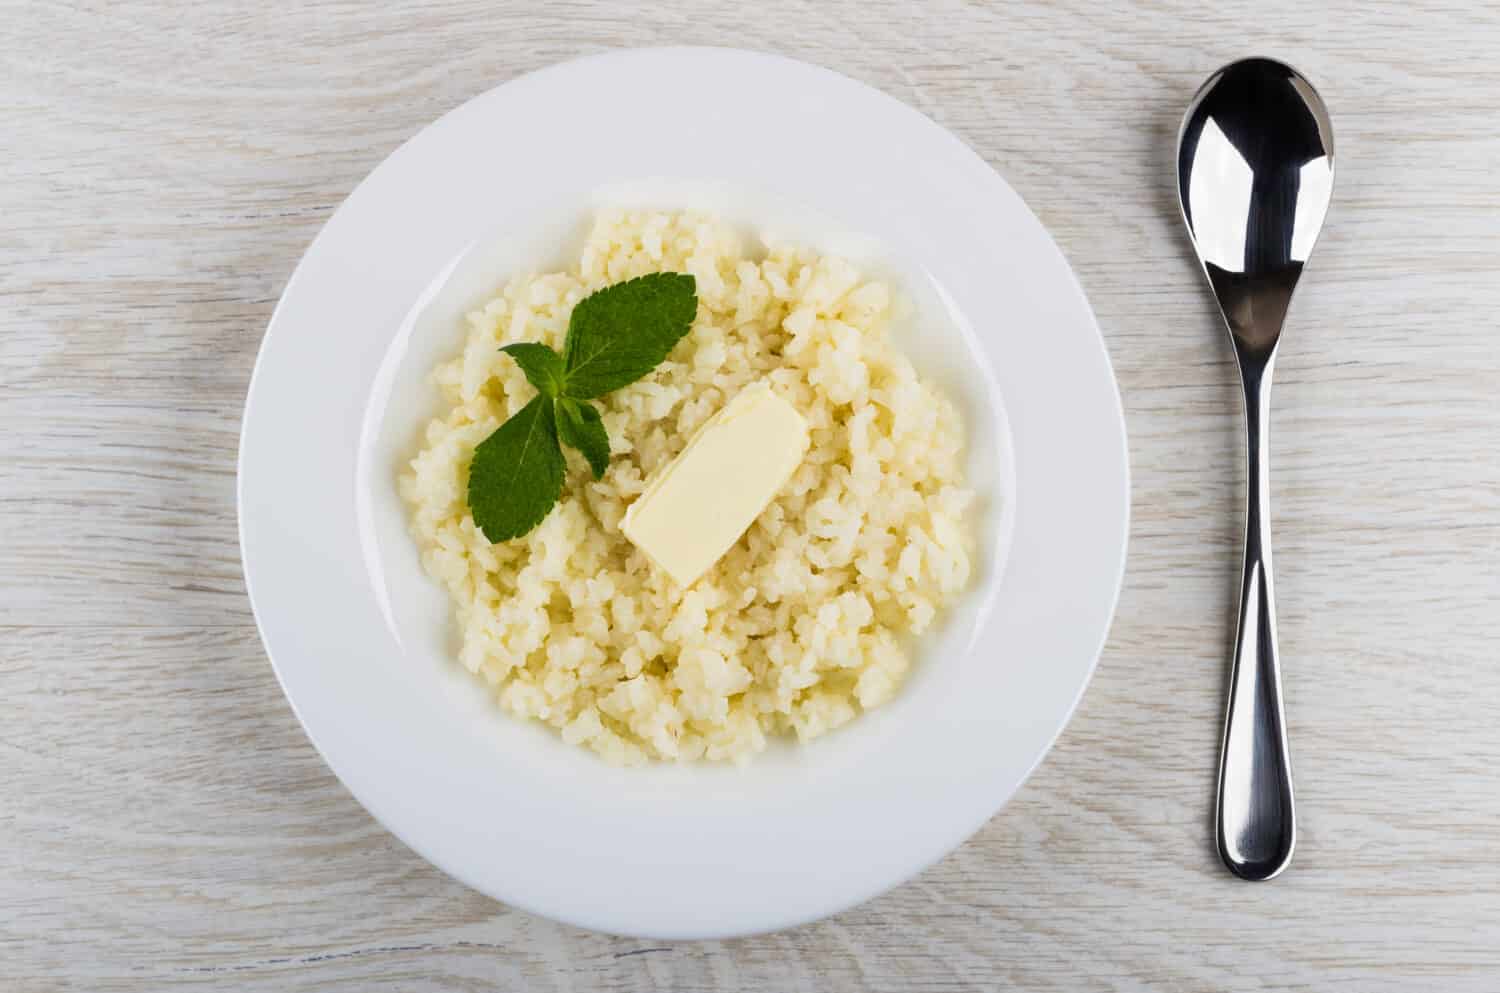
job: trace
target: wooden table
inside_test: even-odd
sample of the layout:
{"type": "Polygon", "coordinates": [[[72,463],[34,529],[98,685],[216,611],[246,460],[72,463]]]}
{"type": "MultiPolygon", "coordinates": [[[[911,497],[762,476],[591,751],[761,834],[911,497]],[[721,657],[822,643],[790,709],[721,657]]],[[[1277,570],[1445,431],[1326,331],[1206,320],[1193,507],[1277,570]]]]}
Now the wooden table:
{"type": "Polygon", "coordinates": [[[875,3],[608,2],[308,4],[20,2],[0,13],[0,990],[156,990],[185,985],[241,990],[1147,990],[1500,990],[1500,333],[1499,9],[1488,3],[875,3]],[[322,765],[280,694],[254,629],[239,566],[233,491],[239,412],[261,332],[304,246],[364,173],[434,116],[515,75],[581,53],[669,42],[774,49],[844,71],[920,108],[973,145],[1037,210],[1079,272],[1108,340],[1127,411],[1135,485],[1131,556],[1117,618],[1091,691],[1054,752],[1009,808],[939,866],[866,906],[790,933],[718,943],[651,943],[592,935],[507,909],[441,875],[377,826],[322,765]],[[1243,885],[1223,873],[1209,848],[1210,803],[1239,548],[1240,426],[1234,369],[1176,215],[1171,151],[1180,113],[1197,84],[1216,65],[1251,51],[1280,55],[1309,73],[1333,108],[1340,158],[1335,203],[1281,357],[1273,439],[1282,644],[1303,831],[1295,866],[1273,884],[1243,885]]]}

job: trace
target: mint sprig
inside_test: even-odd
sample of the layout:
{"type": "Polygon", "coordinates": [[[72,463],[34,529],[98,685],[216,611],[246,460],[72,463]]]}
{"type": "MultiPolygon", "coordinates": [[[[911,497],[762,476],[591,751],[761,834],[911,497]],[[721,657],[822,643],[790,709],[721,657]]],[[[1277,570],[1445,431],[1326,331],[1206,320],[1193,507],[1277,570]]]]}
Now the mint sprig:
{"type": "Polygon", "coordinates": [[[609,286],[579,301],[571,314],[562,355],[543,343],[531,342],[503,346],[539,394],[476,447],[470,469],[467,497],[473,519],[490,542],[498,543],[526,534],[545,518],[560,497],[565,467],[562,442],[582,453],[596,480],[606,471],[611,447],[599,410],[590,401],[645,377],[662,362],[690,328],[697,309],[695,278],[683,273],[655,273],[609,286]]]}

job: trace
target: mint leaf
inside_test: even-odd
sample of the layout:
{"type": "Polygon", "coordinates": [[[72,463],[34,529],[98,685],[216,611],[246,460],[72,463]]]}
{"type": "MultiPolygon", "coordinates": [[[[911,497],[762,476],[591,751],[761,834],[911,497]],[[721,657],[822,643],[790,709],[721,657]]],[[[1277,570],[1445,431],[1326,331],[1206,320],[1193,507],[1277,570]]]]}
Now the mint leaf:
{"type": "Polygon", "coordinates": [[[474,449],[466,497],[473,519],[489,541],[499,543],[528,533],[545,518],[560,496],[566,467],[562,441],[584,454],[596,479],[602,477],[609,463],[609,440],[599,411],[588,401],[640,379],[657,366],[688,331],[697,311],[696,282],[691,274],[655,273],[604,288],[578,302],[571,316],[562,355],[540,342],[515,343],[501,348],[515,360],[539,394],[474,449]]]}
{"type": "Polygon", "coordinates": [[[470,512],[489,542],[498,543],[527,533],[544,519],[559,498],[566,464],[558,440],[552,401],[546,395],[538,395],[476,447],[471,464],[467,495],[470,512]]]}
{"type": "Polygon", "coordinates": [[[601,478],[606,470],[610,456],[609,440],[599,412],[592,403],[561,396],[555,401],[559,436],[564,443],[580,451],[589,463],[595,479],[601,478]]]}
{"type": "Polygon", "coordinates": [[[527,379],[538,391],[549,397],[557,397],[561,391],[563,378],[563,359],[551,348],[542,343],[527,342],[504,346],[499,350],[510,355],[521,368],[527,379]]]}
{"type": "Polygon", "coordinates": [[[654,273],[607,287],[581,300],[572,311],[564,347],[565,372],[562,395],[580,399],[596,398],[638,380],[657,366],[687,332],[696,314],[696,286],[694,276],[676,273],[654,273]]]}

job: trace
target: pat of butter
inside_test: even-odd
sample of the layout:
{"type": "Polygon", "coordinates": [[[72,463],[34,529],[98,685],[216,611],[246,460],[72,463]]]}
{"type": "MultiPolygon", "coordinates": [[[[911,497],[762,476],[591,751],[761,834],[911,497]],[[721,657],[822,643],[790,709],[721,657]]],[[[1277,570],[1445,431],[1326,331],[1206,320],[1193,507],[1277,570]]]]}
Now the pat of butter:
{"type": "Polygon", "coordinates": [[[621,531],[679,584],[688,587],[729,550],[782,487],[801,462],[810,444],[807,426],[799,412],[762,382],[746,387],[700,428],[683,451],[650,482],[641,496],[627,509],[621,531]]]}

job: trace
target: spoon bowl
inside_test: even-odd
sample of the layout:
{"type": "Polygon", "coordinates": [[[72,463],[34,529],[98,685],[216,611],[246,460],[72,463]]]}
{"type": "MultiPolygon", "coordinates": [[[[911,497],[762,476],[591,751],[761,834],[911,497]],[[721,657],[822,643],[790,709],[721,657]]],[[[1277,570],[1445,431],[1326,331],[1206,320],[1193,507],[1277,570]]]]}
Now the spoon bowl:
{"type": "Polygon", "coordinates": [[[1270,59],[1252,57],[1219,69],[1200,89],[1184,117],[1178,144],[1178,188],[1184,221],[1236,345],[1260,352],[1275,349],[1294,289],[1323,224],[1331,198],[1334,166],[1333,135],[1325,105],[1309,82],[1290,67],[1270,59]]]}
{"type": "Polygon", "coordinates": [[[1221,859],[1234,875],[1251,880],[1271,879],[1288,866],[1297,840],[1290,757],[1285,728],[1271,565],[1269,462],[1269,398],[1275,356],[1291,298],[1324,221],[1331,197],[1334,161],[1332,131],[1325,105],[1309,82],[1292,68],[1271,59],[1254,58],[1232,63],[1211,76],[1189,105],[1179,136],[1177,165],[1179,200],[1190,237],[1231,336],[1243,387],[1248,453],[1246,532],[1239,611],[1220,763],[1216,807],[1216,843],[1221,859]]]}

